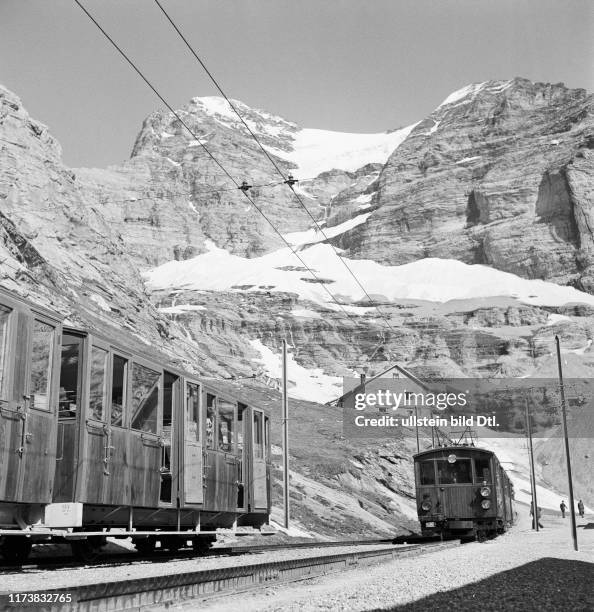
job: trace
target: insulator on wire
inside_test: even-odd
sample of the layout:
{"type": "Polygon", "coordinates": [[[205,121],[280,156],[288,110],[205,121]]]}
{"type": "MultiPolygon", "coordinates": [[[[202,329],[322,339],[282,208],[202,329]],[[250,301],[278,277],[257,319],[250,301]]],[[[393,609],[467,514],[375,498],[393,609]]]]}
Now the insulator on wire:
{"type": "Polygon", "coordinates": [[[292,186],[298,182],[299,181],[292,176],[294,175],[289,174],[288,178],[283,182],[286,184],[290,186],[292,186]]]}
{"type": "Polygon", "coordinates": [[[241,190],[245,193],[250,189],[252,188],[252,185],[250,185],[244,180],[241,185],[237,188],[241,190]]]}

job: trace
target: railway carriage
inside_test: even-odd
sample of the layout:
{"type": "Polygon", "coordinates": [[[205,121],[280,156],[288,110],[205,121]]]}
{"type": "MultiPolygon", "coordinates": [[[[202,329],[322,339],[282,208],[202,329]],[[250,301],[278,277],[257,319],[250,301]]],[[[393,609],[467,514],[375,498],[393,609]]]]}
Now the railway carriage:
{"type": "Polygon", "coordinates": [[[25,559],[34,541],[70,541],[76,557],[88,559],[95,555],[107,536],[132,537],[138,549],[145,552],[158,545],[174,550],[190,542],[200,552],[216,540],[216,529],[248,525],[258,528],[267,523],[270,510],[270,414],[217,389],[216,382],[205,381],[172,366],[156,351],[150,351],[118,331],[108,335],[64,326],[58,316],[3,291],[0,292],[0,551],[6,559],[25,559]]]}
{"type": "Polygon", "coordinates": [[[417,509],[423,535],[457,535],[464,536],[473,535],[478,539],[504,532],[513,522],[513,485],[493,452],[469,446],[451,446],[428,450],[414,455],[417,509]]]}

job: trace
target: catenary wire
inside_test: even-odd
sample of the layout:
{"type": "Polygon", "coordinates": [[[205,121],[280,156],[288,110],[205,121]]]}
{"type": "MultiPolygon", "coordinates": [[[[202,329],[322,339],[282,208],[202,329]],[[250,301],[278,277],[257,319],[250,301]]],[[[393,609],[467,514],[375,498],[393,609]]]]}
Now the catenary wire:
{"type": "MultiPolygon", "coordinates": [[[[241,186],[204,144],[200,139],[160,93],[152,84],[143,73],[110,36],[82,4],[79,0],[73,0],[125,60],[134,70],[159,99],[170,111],[186,129],[190,134],[200,145],[207,154],[212,160],[235,185],[239,190],[241,186]]],[[[268,217],[262,210],[243,189],[242,192],[247,199],[267,222],[317,282],[344,313],[348,319],[357,326],[357,323],[344,307],[291,245],[268,217]]]]}
{"type": "MultiPolygon", "coordinates": [[[[291,183],[287,181],[285,175],[277,163],[260,142],[255,134],[244,119],[211,72],[164,8],[159,0],[154,1],[194,57],[204,70],[215,86],[238,117],[256,143],[281,177],[290,189],[300,205],[306,212],[315,225],[317,230],[321,232],[325,239],[329,240],[316,218],[312,215],[291,183]]],[[[341,257],[336,248],[332,243],[328,242],[338,258],[343,264],[352,278],[353,278],[368,300],[371,305],[375,308],[382,318],[390,331],[395,331],[388,319],[376,303],[371,297],[352,269],[346,261],[341,257]]]]}

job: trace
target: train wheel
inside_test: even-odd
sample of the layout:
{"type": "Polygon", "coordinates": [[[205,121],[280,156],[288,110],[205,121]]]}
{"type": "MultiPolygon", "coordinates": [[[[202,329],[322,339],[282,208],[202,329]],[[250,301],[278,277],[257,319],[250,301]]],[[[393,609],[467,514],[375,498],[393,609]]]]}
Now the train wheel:
{"type": "Polygon", "coordinates": [[[192,541],[192,546],[195,553],[199,555],[206,555],[211,548],[214,541],[212,538],[202,537],[200,538],[194,538],[192,541]]]}
{"type": "Polygon", "coordinates": [[[86,563],[94,562],[100,555],[101,549],[105,542],[101,536],[92,536],[85,539],[71,541],[71,547],[72,553],[76,560],[86,563]]]}
{"type": "Polygon", "coordinates": [[[25,537],[5,537],[0,545],[0,553],[4,560],[10,563],[21,564],[26,561],[31,551],[32,543],[30,539],[25,537]]]}
{"type": "Polygon", "coordinates": [[[179,551],[182,547],[184,543],[182,539],[176,536],[170,536],[162,539],[161,542],[162,547],[167,550],[174,553],[179,551]]]}
{"type": "Polygon", "coordinates": [[[134,542],[137,552],[142,555],[148,555],[152,553],[155,549],[156,543],[156,538],[151,536],[143,539],[136,539],[134,542]]]}

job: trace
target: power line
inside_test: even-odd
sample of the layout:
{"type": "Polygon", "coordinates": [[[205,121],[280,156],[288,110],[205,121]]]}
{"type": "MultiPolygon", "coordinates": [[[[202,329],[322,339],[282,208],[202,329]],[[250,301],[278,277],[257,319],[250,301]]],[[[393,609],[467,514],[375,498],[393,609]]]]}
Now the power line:
{"type": "Polygon", "coordinates": [[[262,210],[239,184],[223,165],[214,156],[194,132],[152,84],[143,73],[118,45],[101,26],[82,4],[79,0],[73,0],[125,60],[142,79],[145,83],[198,143],[212,160],[244,195],[248,200],[278,235],[291,251],[299,260],[313,277],[322,287],[345,314],[347,318],[357,324],[344,307],[316,274],[307,264],[262,210]]]}
{"type": "MultiPolygon", "coordinates": [[[[161,4],[159,0],[153,0],[156,4],[192,54],[204,70],[218,90],[228,103],[257,144],[290,189],[302,208],[304,209],[315,225],[318,231],[320,231],[326,240],[329,241],[329,239],[316,219],[305,205],[299,195],[294,188],[292,182],[288,181],[283,172],[275,161],[261,143],[217,81],[213,75],[185,37],[173,20],[161,4]]],[[[341,257],[336,248],[331,242],[328,242],[338,258],[343,264],[371,304],[381,316],[390,331],[395,332],[388,319],[373,300],[352,269],[346,261],[341,257]]]]}

